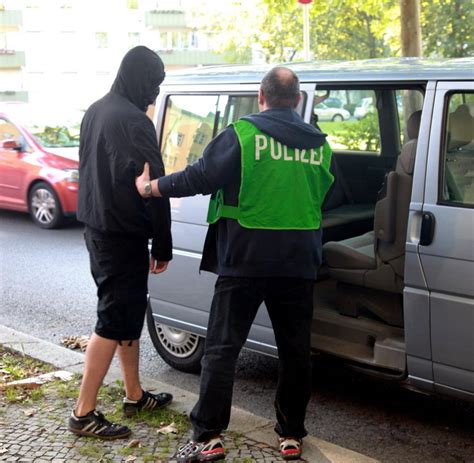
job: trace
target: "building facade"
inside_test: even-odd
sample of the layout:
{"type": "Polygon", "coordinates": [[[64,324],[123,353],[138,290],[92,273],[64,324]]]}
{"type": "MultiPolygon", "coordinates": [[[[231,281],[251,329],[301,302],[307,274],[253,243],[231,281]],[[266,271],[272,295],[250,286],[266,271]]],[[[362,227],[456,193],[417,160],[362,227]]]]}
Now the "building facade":
{"type": "Polygon", "coordinates": [[[164,1],[144,0],[0,0],[0,101],[25,101],[43,107],[53,107],[60,105],[77,108],[84,108],[107,91],[113,80],[119,64],[125,52],[132,47],[141,44],[156,50],[164,60],[167,70],[201,65],[225,63],[225,56],[212,51],[212,38],[196,30],[191,26],[192,20],[187,13],[189,0],[164,1]]]}

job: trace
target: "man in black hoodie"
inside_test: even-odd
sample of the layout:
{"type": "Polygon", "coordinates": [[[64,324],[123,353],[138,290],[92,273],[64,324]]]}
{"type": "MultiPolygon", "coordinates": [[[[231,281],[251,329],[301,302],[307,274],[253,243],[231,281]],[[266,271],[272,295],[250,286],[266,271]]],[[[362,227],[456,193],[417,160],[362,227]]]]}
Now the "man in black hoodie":
{"type": "Polygon", "coordinates": [[[91,272],[97,286],[98,304],[98,319],[86,351],[85,367],[78,400],[69,420],[69,430],[75,434],[110,439],[126,437],[131,433],[129,427],[109,422],[96,408],[97,394],[116,350],[119,354],[125,385],[124,414],[130,415],[141,409],[156,409],[171,403],[172,395],[167,393],[153,394],[142,390],[139,378],[139,341],[147,305],[147,285],[148,273],[163,273],[172,257],[171,224],[169,199],[159,198],[143,200],[135,189],[134,179],[142,171],[145,162],[149,164],[154,176],[164,176],[164,168],[153,124],[145,113],[149,105],[154,103],[159,92],[159,86],[165,77],[164,66],[158,55],[146,47],[140,46],[132,49],[125,55],[110,92],[91,106],[85,114],[81,126],[79,155],[80,159],[80,181],[77,218],[85,224],[85,239],[90,258],[91,272]],[[148,249],[148,238],[152,238],[151,256],[148,249]]]}
{"type": "Polygon", "coordinates": [[[229,425],[235,364],[260,304],[265,301],[272,323],[279,352],[280,369],[275,404],[277,419],[276,431],[280,437],[280,452],[284,459],[297,459],[301,454],[302,439],[307,433],[304,426],[305,414],[311,391],[310,337],[313,307],[313,288],[317,270],[321,262],[321,205],[333,179],[330,169],[332,154],[324,134],[302,120],[294,110],[300,101],[299,80],[288,68],[276,67],[263,78],[259,94],[260,113],[245,117],[228,127],[207,146],[201,159],[184,170],[150,182],[147,166],[135,183],[140,194],[167,197],[181,197],[199,194],[213,194],[208,215],[209,228],[204,247],[201,269],[218,273],[210,315],[202,364],[200,399],[190,414],[194,430],[193,440],[179,450],[175,456],[179,462],[222,459],[225,451],[220,434],[229,425]]]}

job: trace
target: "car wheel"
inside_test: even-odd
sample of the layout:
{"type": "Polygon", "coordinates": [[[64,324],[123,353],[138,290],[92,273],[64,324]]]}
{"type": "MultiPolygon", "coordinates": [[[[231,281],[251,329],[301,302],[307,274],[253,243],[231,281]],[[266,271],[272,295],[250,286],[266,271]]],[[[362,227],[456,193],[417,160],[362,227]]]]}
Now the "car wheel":
{"type": "Polygon", "coordinates": [[[332,121],[338,121],[336,122],[342,121],[344,120],[343,116],[340,114],[336,114],[332,117],[332,121]]]}
{"type": "Polygon", "coordinates": [[[151,339],[156,350],[166,363],[178,370],[189,373],[199,373],[201,369],[201,359],[204,353],[204,347],[205,339],[197,335],[159,323],[154,319],[150,304],[147,310],[147,324],[151,339]]]}
{"type": "Polygon", "coordinates": [[[49,229],[57,228],[62,224],[63,216],[60,202],[53,188],[48,184],[44,182],[41,182],[34,185],[29,192],[28,203],[30,213],[35,223],[42,228],[49,229]]]}

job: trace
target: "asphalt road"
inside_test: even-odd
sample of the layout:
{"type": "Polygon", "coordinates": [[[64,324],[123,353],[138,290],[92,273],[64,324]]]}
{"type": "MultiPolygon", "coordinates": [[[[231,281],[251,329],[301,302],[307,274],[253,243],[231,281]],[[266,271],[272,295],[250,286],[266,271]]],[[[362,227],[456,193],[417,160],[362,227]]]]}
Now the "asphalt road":
{"type": "MultiPolygon", "coordinates": [[[[307,427],[310,434],[385,462],[474,462],[474,405],[446,398],[425,396],[402,388],[397,384],[383,382],[352,372],[324,359],[315,360],[312,398],[308,410],[307,427]]],[[[87,253],[83,241],[81,225],[74,223],[61,230],[45,231],[34,226],[27,215],[8,211],[0,211],[0,323],[10,327],[58,344],[62,337],[70,335],[89,335],[95,320],[95,287],[89,273],[87,253]]],[[[273,402],[277,373],[277,361],[245,350],[238,363],[233,404],[273,420],[273,402]]],[[[172,383],[194,392],[198,392],[199,376],[181,373],[166,365],[155,352],[145,329],[142,345],[142,371],[165,382],[172,383]]]]}

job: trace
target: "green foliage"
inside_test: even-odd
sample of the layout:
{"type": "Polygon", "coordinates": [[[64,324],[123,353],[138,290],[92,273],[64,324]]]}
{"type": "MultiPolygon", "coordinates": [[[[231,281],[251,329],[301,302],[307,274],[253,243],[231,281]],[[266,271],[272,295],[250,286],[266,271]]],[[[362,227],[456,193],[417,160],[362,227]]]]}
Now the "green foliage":
{"type": "MultiPolygon", "coordinates": [[[[218,49],[226,52],[230,62],[249,63],[254,55],[263,57],[266,62],[285,62],[303,59],[303,7],[295,0],[240,0],[232,2],[218,9],[203,7],[201,1],[195,8],[195,27],[213,35],[218,49]]],[[[311,49],[314,59],[323,60],[344,59],[348,60],[400,56],[401,51],[400,36],[400,0],[328,0],[313,2],[310,6],[310,37],[311,49]]],[[[471,0],[419,0],[421,5],[421,20],[424,56],[449,57],[472,56],[474,47],[473,43],[474,11],[471,0]]]]}
{"type": "Polygon", "coordinates": [[[421,10],[422,36],[424,52],[424,56],[445,57],[465,57],[474,55],[474,10],[472,0],[421,0],[421,10]]]}
{"type": "Polygon", "coordinates": [[[337,141],[343,145],[344,145],[350,150],[357,150],[378,152],[380,148],[380,143],[379,130],[377,116],[376,112],[369,112],[363,119],[352,124],[346,124],[346,130],[337,134],[337,141]]]}
{"type": "Polygon", "coordinates": [[[46,126],[39,129],[34,130],[34,135],[38,140],[42,146],[50,148],[67,147],[79,147],[79,131],[72,128],[61,126],[52,127],[50,126],[46,126]]]}

